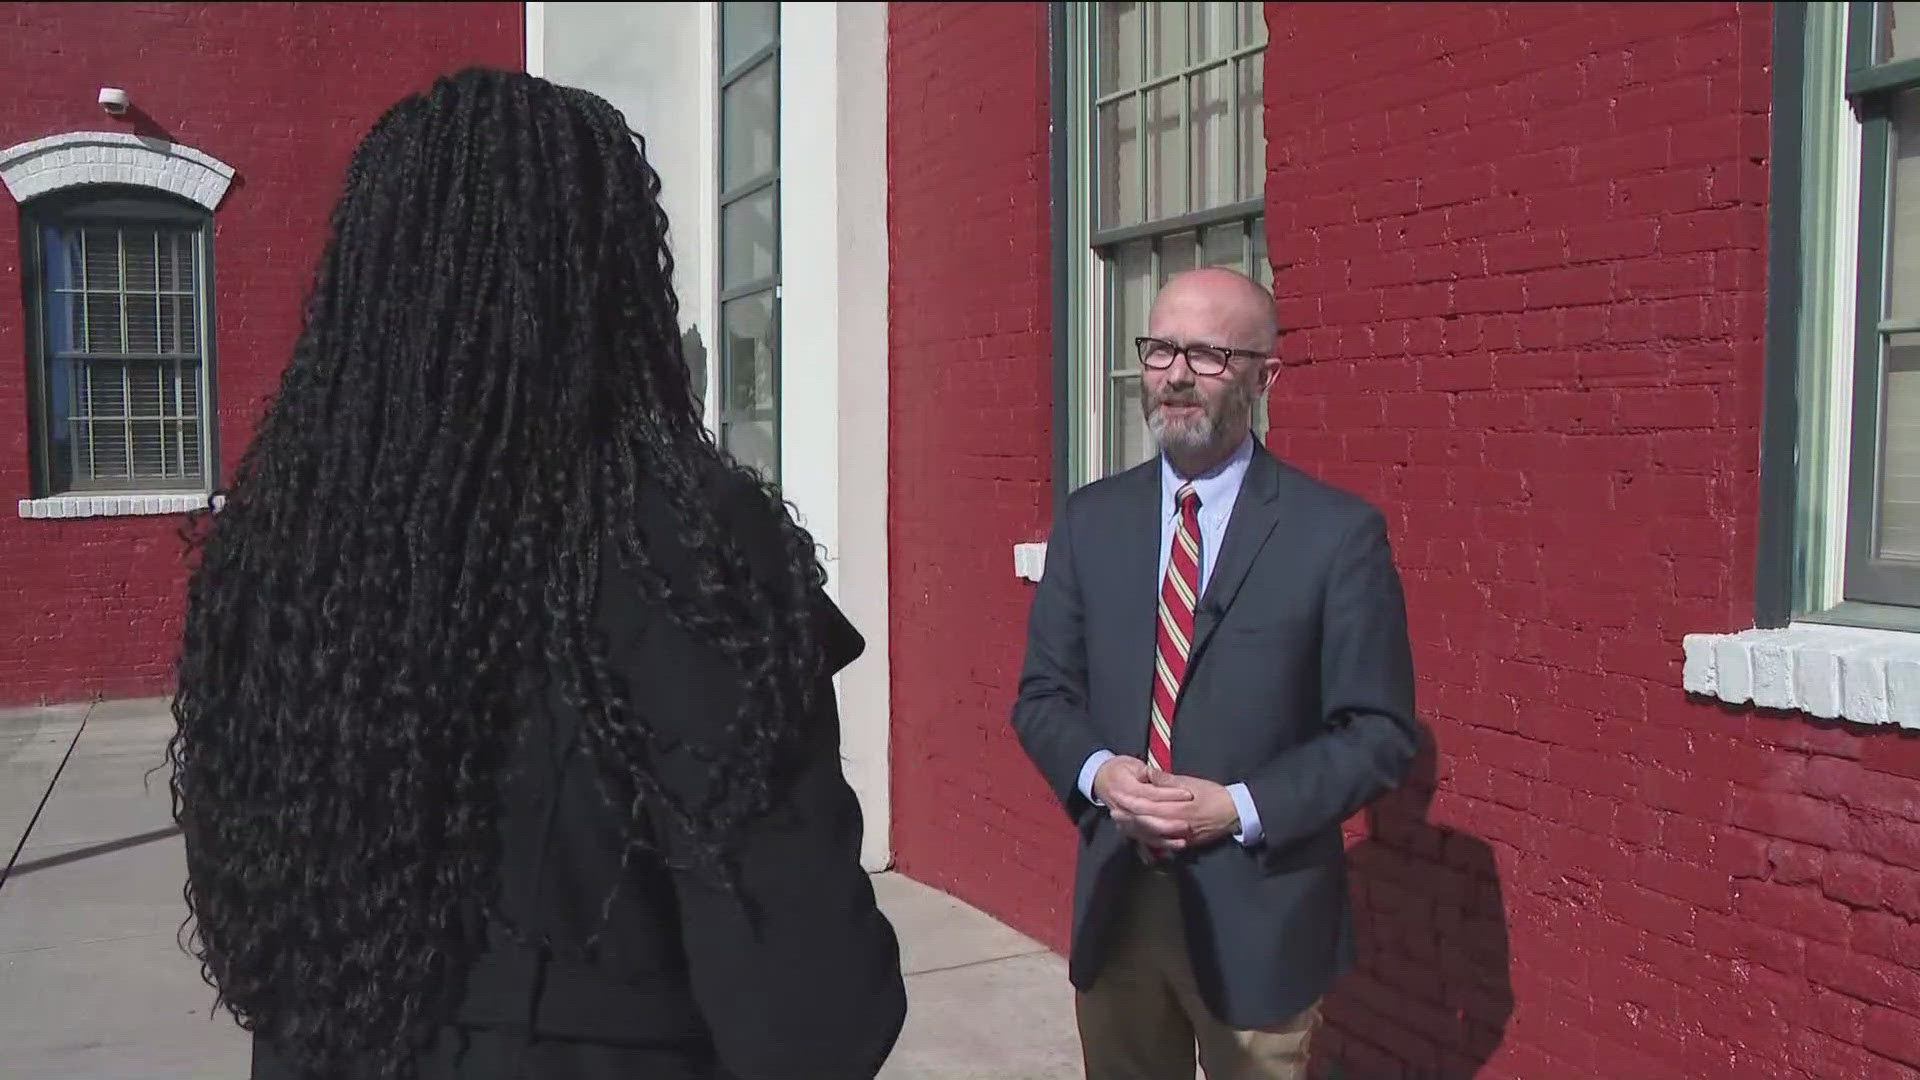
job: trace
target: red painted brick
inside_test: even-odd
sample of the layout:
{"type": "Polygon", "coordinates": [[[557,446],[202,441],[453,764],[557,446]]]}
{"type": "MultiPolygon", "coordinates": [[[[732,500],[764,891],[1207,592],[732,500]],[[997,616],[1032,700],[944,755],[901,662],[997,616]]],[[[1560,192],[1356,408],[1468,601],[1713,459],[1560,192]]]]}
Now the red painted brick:
{"type": "Polygon", "coordinates": [[[1878,907],[1884,895],[1881,864],[1870,858],[1840,851],[1827,858],[1821,880],[1823,892],[1830,898],[1857,907],[1878,907]]]}
{"type": "Polygon", "coordinates": [[[1847,845],[1849,822],[1844,809],[1816,799],[1790,794],[1742,791],[1736,794],[1732,821],[1741,827],[1769,835],[1829,848],[1843,847],[1847,845]]]}
{"type": "Polygon", "coordinates": [[[1866,767],[1882,772],[1920,781],[1920,737],[1905,733],[1882,732],[1864,741],[1860,758],[1866,767]]]}
{"type": "Polygon", "coordinates": [[[1867,813],[1859,815],[1855,823],[1860,852],[1895,866],[1920,867],[1920,829],[1911,822],[1885,815],[1867,813]]]}
{"type": "Polygon", "coordinates": [[[1912,970],[1873,957],[1850,953],[1838,947],[1815,942],[1809,944],[1807,954],[1808,974],[1817,983],[1873,1004],[1888,1006],[1911,1012],[1920,1012],[1920,979],[1916,979],[1912,970]]]}
{"type": "MultiPolygon", "coordinates": [[[[303,296],[352,147],[387,106],[444,73],[475,63],[518,69],[522,54],[522,5],[475,2],[448,9],[372,2],[354,5],[0,5],[0,64],[9,90],[0,97],[0,147],[69,131],[132,131],[133,121],[102,116],[94,97],[102,83],[127,87],[140,110],[173,139],[233,165],[238,179],[215,213],[214,292],[219,465],[224,476],[247,445],[260,402],[274,389],[300,327],[303,296]]],[[[33,495],[27,468],[25,357],[18,260],[18,217],[10,203],[0,220],[0,405],[0,481],[7,500],[0,529],[0,623],[0,705],[160,693],[168,687],[179,634],[185,570],[174,517],[23,520],[12,511],[12,500],[33,495]]]]}
{"type": "Polygon", "coordinates": [[[1744,881],[1737,886],[1734,908],[1736,914],[1768,926],[1798,934],[1811,940],[1843,945],[1847,942],[1851,924],[1851,910],[1844,905],[1825,899],[1816,888],[1809,886],[1788,886],[1770,882],[1744,881]]]}
{"type": "Polygon", "coordinates": [[[1920,1016],[1890,1008],[1876,1007],[1867,1014],[1862,1045],[1867,1049],[1920,1070],[1920,1016]]]}
{"type": "Polygon", "coordinates": [[[1891,962],[1908,969],[1920,970],[1920,937],[1911,921],[1903,916],[1874,911],[1855,911],[1853,918],[1853,934],[1852,947],[1859,953],[1891,962]]]}

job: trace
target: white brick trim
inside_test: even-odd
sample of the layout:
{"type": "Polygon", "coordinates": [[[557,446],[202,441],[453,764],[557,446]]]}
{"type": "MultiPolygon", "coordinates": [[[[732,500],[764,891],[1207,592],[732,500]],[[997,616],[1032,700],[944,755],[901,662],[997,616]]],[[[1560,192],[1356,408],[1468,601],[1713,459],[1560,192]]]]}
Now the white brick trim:
{"type": "Polygon", "coordinates": [[[1732,703],[1801,711],[1822,718],[1841,718],[1861,724],[1892,724],[1920,730],[1920,633],[1799,623],[1783,629],[1753,629],[1731,634],[1695,634],[1684,637],[1684,689],[1732,703]]]}
{"type": "Polygon", "coordinates": [[[120,132],[79,131],[54,135],[0,149],[0,178],[16,202],[23,203],[39,195],[82,185],[112,183],[159,189],[192,201],[212,211],[220,204],[236,172],[232,167],[198,150],[164,140],[120,132]]]}
{"type": "Polygon", "coordinates": [[[44,498],[18,500],[18,514],[23,519],[52,519],[183,514],[207,506],[209,496],[203,493],[154,493],[142,494],[65,495],[44,498]]]}

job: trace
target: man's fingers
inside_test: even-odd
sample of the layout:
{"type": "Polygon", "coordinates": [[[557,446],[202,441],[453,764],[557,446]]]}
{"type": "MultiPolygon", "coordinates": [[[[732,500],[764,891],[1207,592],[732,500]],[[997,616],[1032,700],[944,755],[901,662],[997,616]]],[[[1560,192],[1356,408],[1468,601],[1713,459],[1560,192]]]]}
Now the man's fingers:
{"type": "Polygon", "coordinates": [[[1162,843],[1176,841],[1184,841],[1190,832],[1190,826],[1184,821],[1150,815],[1134,815],[1133,822],[1136,831],[1155,842],[1162,843]]]}
{"type": "Polygon", "coordinates": [[[1125,805],[1136,811],[1150,808],[1157,804],[1190,802],[1194,797],[1194,793],[1183,789],[1144,784],[1123,784],[1115,785],[1109,801],[1116,805],[1125,805]]]}

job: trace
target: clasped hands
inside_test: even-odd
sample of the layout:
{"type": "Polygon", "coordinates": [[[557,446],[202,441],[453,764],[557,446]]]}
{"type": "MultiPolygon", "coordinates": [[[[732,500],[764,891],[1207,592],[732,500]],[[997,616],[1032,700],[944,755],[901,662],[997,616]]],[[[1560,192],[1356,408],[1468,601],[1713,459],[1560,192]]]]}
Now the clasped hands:
{"type": "Polygon", "coordinates": [[[1159,855],[1206,846],[1237,832],[1240,826],[1237,806],[1225,786],[1204,779],[1163,772],[1148,762],[1129,756],[1116,756],[1101,764],[1091,784],[1096,799],[1105,804],[1119,832],[1159,855]]]}

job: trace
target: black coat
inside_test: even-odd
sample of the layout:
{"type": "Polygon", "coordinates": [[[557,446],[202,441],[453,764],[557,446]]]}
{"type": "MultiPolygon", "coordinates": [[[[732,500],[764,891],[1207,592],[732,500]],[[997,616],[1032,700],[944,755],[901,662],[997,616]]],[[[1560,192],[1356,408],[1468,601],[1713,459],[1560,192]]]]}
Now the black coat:
{"type": "MultiPolygon", "coordinates": [[[[1402,592],[1381,514],[1358,498],[1311,479],[1256,448],[1197,611],[1188,669],[1172,723],[1172,771],[1227,784],[1246,782],[1265,836],[1253,849],[1230,839],[1175,859],[1188,946],[1199,988],[1214,1015],[1236,1028],[1254,1028],[1290,1018],[1322,996],[1353,955],[1340,822],[1404,776],[1423,734],[1413,714],[1414,682],[1402,592]]],[[[1155,646],[1161,466],[1158,459],[1075,492],[1054,528],[1030,618],[1027,654],[1012,721],[1025,748],[1080,831],[1069,973],[1076,987],[1090,988],[1107,955],[1119,899],[1140,862],[1111,819],[1077,790],[1078,773],[1095,750],[1145,757],[1155,646]]]]}
{"type": "MultiPolygon", "coordinates": [[[[553,692],[528,718],[515,765],[504,780],[499,889],[490,915],[473,914],[481,946],[435,1043],[418,1059],[422,1080],[645,1078],[649,1080],[850,1080],[875,1076],[905,1020],[905,1000],[896,938],[859,863],[862,816],[840,767],[838,722],[830,676],[860,655],[865,643],[823,594],[815,598],[815,620],[824,655],[806,763],[769,815],[755,825],[739,859],[739,896],[645,852],[632,856],[595,951],[582,948],[620,871],[621,817],[603,796],[579,741],[580,717],[553,692]]],[[[602,581],[599,625],[634,701],[656,728],[694,741],[718,739],[737,702],[737,679],[717,654],[680,629],[624,569],[610,564],[602,581]]],[[[768,510],[741,484],[718,494],[724,523],[761,575],[779,573],[778,537],[768,510]]],[[[710,783],[709,771],[688,754],[664,756],[657,775],[685,798],[697,799],[710,783]]],[[[651,547],[656,564],[677,581],[687,581],[687,554],[664,526],[651,547]]],[[[255,1080],[299,1080],[264,1038],[255,1039],[255,1080]]],[[[650,520],[674,520],[663,497],[649,498],[650,520]]],[[[684,853],[684,841],[657,827],[667,849],[684,853]]]]}

